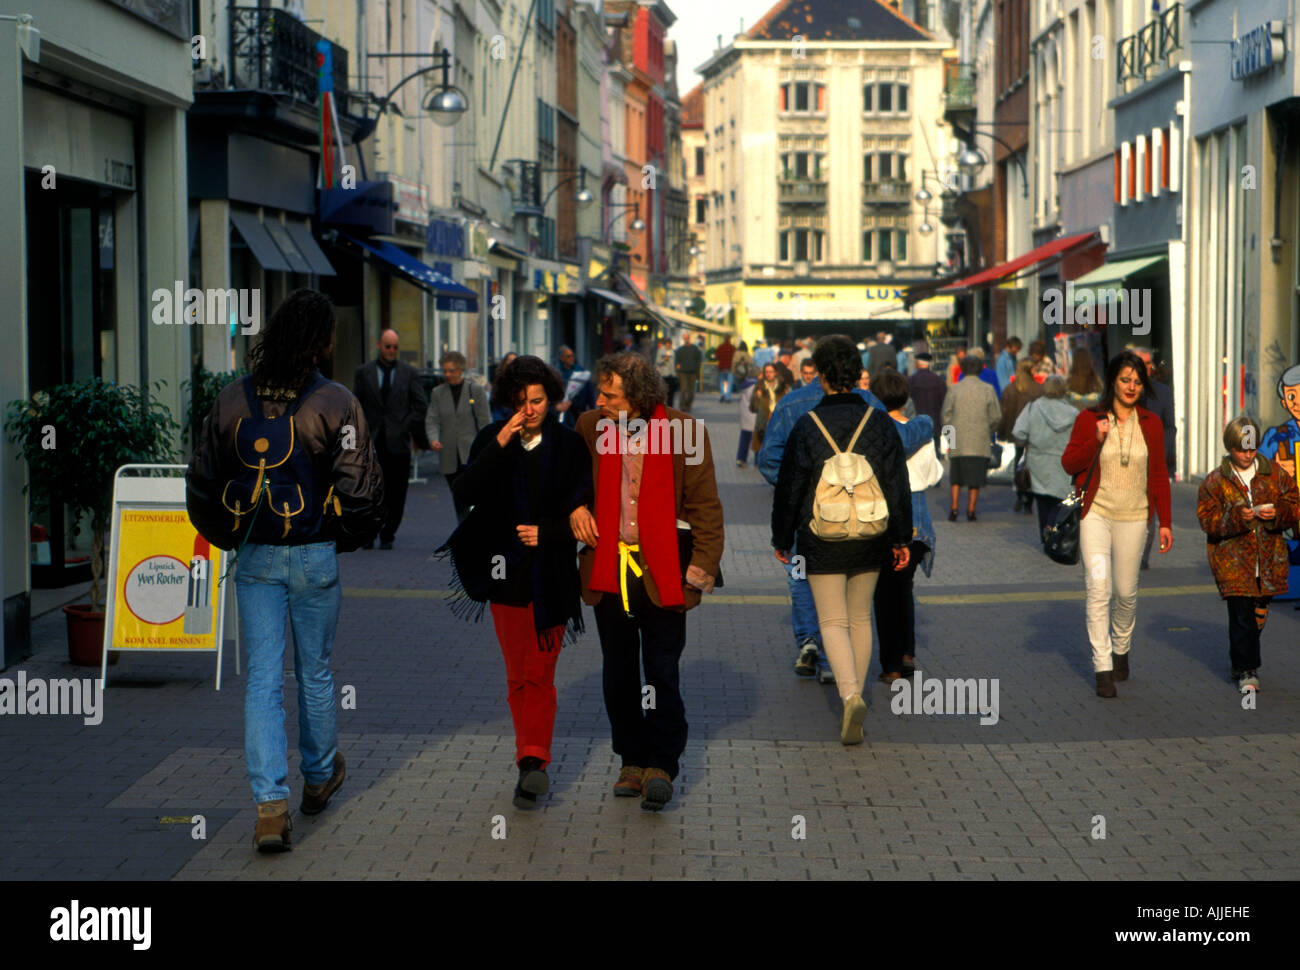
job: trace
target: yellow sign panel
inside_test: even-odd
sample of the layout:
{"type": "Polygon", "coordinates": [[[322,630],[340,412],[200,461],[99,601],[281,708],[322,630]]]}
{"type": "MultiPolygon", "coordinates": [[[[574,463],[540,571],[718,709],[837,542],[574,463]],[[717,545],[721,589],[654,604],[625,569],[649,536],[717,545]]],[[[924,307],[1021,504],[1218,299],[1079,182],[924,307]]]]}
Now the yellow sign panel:
{"type": "Polygon", "coordinates": [[[181,650],[217,651],[219,595],[214,596],[224,563],[224,553],[199,536],[185,509],[118,507],[114,529],[116,536],[111,642],[110,649],[181,650]]]}

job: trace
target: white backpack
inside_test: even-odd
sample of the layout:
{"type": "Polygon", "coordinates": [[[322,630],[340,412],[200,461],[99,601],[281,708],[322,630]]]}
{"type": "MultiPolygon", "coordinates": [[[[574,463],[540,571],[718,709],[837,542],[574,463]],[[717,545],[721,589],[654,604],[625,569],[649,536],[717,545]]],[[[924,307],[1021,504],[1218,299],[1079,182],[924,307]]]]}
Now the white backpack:
{"type": "Polygon", "coordinates": [[[888,521],[888,508],[878,478],[867,459],[853,450],[874,409],[869,407],[856,429],[846,449],[841,451],[815,412],[808,412],[834,451],[833,457],[825,461],[815,492],[810,529],[820,540],[835,541],[875,537],[884,532],[888,521]]]}

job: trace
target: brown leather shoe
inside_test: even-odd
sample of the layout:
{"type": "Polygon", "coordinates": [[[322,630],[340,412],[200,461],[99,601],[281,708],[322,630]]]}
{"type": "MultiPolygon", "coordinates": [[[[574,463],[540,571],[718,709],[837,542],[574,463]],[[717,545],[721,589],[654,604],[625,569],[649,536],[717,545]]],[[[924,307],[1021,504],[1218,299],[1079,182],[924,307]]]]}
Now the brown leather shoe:
{"type": "Polygon", "coordinates": [[[648,811],[659,811],[663,809],[671,798],[673,793],[672,783],[666,771],[658,768],[645,768],[643,785],[644,795],[641,808],[648,811]]]}
{"type": "Polygon", "coordinates": [[[262,802],[257,805],[258,818],[255,829],[254,846],[257,851],[267,853],[291,851],[290,833],[292,828],[287,799],[262,802]]]}
{"type": "Polygon", "coordinates": [[[1129,677],[1129,658],[1128,653],[1122,654],[1116,653],[1112,655],[1113,663],[1113,681],[1117,682],[1126,681],[1129,677]]]}
{"type": "Polygon", "coordinates": [[[333,794],[339,789],[345,777],[345,762],[341,752],[336,751],[333,763],[333,774],[325,783],[318,785],[305,785],[300,810],[304,815],[315,815],[324,810],[333,794]]]}
{"type": "Polygon", "coordinates": [[[1112,671],[1101,671],[1096,673],[1096,692],[1097,696],[1105,698],[1112,698],[1117,697],[1117,691],[1114,685],[1112,671]]]}
{"type": "Polygon", "coordinates": [[[638,797],[642,795],[643,789],[643,777],[646,769],[625,764],[621,770],[619,778],[613,788],[614,795],[621,797],[638,797]]]}

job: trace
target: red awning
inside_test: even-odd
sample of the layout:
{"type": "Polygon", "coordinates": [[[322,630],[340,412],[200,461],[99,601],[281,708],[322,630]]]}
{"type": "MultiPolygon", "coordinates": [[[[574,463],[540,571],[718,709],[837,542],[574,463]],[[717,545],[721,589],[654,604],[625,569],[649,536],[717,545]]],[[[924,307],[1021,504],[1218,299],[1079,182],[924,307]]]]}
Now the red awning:
{"type": "Polygon", "coordinates": [[[1096,232],[1090,231],[1060,238],[1040,246],[1017,258],[990,268],[945,286],[938,290],[939,293],[951,293],[961,290],[976,289],[994,285],[1026,268],[1085,244],[1096,238],[1096,232]]]}

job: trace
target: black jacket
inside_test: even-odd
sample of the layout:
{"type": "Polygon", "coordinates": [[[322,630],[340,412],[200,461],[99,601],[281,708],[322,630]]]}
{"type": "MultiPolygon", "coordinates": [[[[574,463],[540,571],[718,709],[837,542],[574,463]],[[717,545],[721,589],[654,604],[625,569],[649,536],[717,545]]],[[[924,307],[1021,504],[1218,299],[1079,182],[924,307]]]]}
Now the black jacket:
{"type": "Polygon", "coordinates": [[[393,455],[406,455],[409,451],[409,442],[412,437],[421,451],[429,447],[425,435],[425,421],[428,403],[424,389],[413,366],[399,360],[395,362],[391,387],[385,404],[380,387],[379,365],[377,360],[372,360],[357,368],[354,377],[354,393],[361,404],[377,450],[393,455]]]}
{"type": "Polygon", "coordinates": [[[908,378],[911,398],[917,413],[930,416],[934,423],[935,433],[935,441],[939,440],[942,424],[941,416],[943,404],[947,390],[947,385],[942,376],[931,369],[919,368],[908,378]]]}
{"type": "MultiPolygon", "coordinates": [[[[772,510],[772,547],[789,552],[797,544],[796,552],[804,557],[806,573],[850,573],[890,566],[892,546],[905,547],[912,537],[911,495],[904,449],[894,422],[882,409],[874,410],[853,451],[866,457],[880,482],[889,512],[887,530],[875,538],[834,541],[819,540],[809,529],[816,488],[824,464],[834,453],[810,415],[805,414],[794,425],[784,450],[772,510]]],[[[853,392],[826,395],[813,409],[841,448],[845,447],[869,405],[853,392]]]]}
{"type": "MultiPolygon", "coordinates": [[[[339,552],[351,551],[373,540],[384,520],[382,475],[359,402],[343,385],[331,381],[315,391],[302,404],[293,421],[297,439],[311,456],[316,494],[325,495],[332,486],[341,514],[326,513],[320,540],[335,540],[339,552]]],[[[186,475],[187,513],[198,532],[219,549],[236,549],[246,530],[234,530],[232,514],[222,505],[221,492],[228,482],[243,471],[234,451],[238,420],[251,416],[241,380],[234,381],[220,392],[205,422],[186,475]]],[[[260,399],[259,403],[266,417],[281,417],[290,405],[282,400],[260,399]]]]}
{"type": "Polygon", "coordinates": [[[576,432],[560,425],[551,411],[542,427],[542,442],[532,453],[526,452],[517,436],[503,449],[495,438],[505,422],[496,420],[479,431],[470,450],[469,463],[452,484],[453,491],[462,501],[473,504],[473,509],[438,552],[451,554],[459,600],[452,609],[477,620],[486,601],[533,607],[537,631],[567,625],[570,635],[583,631],[576,543],[567,517],[577,507],[592,502],[591,457],[585,442],[576,432]],[[538,547],[525,546],[518,538],[516,525],[538,525],[538,547]]]}

